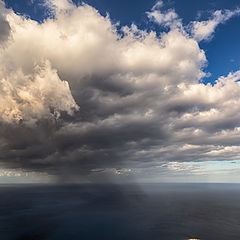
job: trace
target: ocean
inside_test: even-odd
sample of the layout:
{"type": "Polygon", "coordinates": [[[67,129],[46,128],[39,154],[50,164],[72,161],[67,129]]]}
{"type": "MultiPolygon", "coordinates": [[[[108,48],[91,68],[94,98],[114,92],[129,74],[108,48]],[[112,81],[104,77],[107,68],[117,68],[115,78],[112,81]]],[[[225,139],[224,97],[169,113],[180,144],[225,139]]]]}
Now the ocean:
{"type": "Polygon", "coordinates": [[[190,239],[211,240],[240,240],[240,184],[179,184],[162,183],[160,184],[103,184],[55,185],[0,185],[0,240],[7,240],[106,240],[186,240],[190,239]]]}

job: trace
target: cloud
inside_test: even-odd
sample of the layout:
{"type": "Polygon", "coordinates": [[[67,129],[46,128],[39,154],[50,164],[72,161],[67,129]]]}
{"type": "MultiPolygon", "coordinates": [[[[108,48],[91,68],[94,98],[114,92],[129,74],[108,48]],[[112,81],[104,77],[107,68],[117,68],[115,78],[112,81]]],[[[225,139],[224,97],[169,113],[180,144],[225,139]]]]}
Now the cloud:
{"type": "MultiPolygon", "coordinates": [[[[232,73],[217,80],[215,85],[204,85],[200,80],[205,76],[204,69],[207,62],[204,51],[200,48],[197,41],[180,28],[171,28],[159,36],[155,32],[142,30],[133,24],[131,27],[123,26],[119,31],[108,17],[101,16],[97,10],[86,4],[76,6],[68,1],[61,1],[61,5],[57,6],[61,11],[54,11],[53,16],[40,23],[20,16],[11,11],[5,16],[11,29],[9,38],[1,52],[0,61],[0,98],[2,103],[0,118],[0,147],[1,151],[0,162],[6,168],[20,168],[32,171],[40,171],[66,178],[96,174],[112,169],[117,171],[109,171],[118,175],[131,175],[133,172],[125,169],[151,169],[155,166],[159,167],[169,162],[200,161],[225,159],[230,153],[222,150],[236,144],[240,141],[240,132],[238,127],[240,123],[239,72],[232,73]],[[217,155],[213,151],[221,153],[217,155]]],[[[237,148],[230,159],[240,156],[237,148]]],[[[152,10],[157,12],[162,3],[158,3],[152,10]]],[[[58,2],[50,1],[48,7],[58,2]]]]}
{"type": "Polygon", "coordinates": [[[231,18],[235,16],[240,14],[240,9],[237,9],[232,11],[230,10],[223,10],[225,11],[219,10],[213,12],[212,16],[209,20],[203,21],[193,21],[191,24],[191,31],[194,38],[198,41],[207,40],[211,39],[216,28],[219,24],[223,24],[224,23],[231,18]]]}
{"type": "Polygon", "coordinates": [[[19,122],[23,121],[28,124],[36,122],[38,119],[52,117],[59,118],[61,111],[64,111],[71,115],[73,114],[74,110],[78,110],[79,108],[72,97],[67,81],[61,81],[58,76],[56,70],[51,69],[50,62],[46,62],[41,66],[35,66],[31,75],[26,75],[19,69],[17,69],[13,72],[8,72],[3,69],[0,73],[1,76],[0,97],[1,104],[0,109],[0,120],[7,122],[19,122]]]}
{"type": "Polygon", "coordinates": [[[62,12],[64,12],[71,11],[74,7],[71,0],[44,0],[43,2],[43,6],[45,6],[50,16],[54,17],[56,15],[62,12]]]}
{"type": "Polygon", "coordinates": [[[0,3],[0,43],[3,44],[3,42],[7,41],[8,38],[10,34],[10,27],[8,22],[6,18],[6,16],[8,12],[8,11],[9,10],[5,9],[4,4],[1,0],[0,3]]]}
{"type": "Polygon", "coordinates": [[[155,22],[159,25],[161,25],[167,27],[175,28],[183,26],[182,25],[181,20],[178,15],[175,11],[174,9],[168,9],[167,11],[163,12],[162,13],[161,9],[164,5],[163,1],[159,1],[152,7],[151,11],[147,12],[146,13],[148,17],[151,21],[155,22]]]}
{"type": "Polygon", "coordinates": [[[177,28],[185,33],[188,32],[193,38],[199,42],[203,40],[210,40],[213,36],[215,30],[219,24],[223,24],[231,18],[240,14],[240,9],[238,8],[234,10],[217,10],[213,12],[211,18],[205,21],[194,21],[190,22],[187,26],[183,26],[182,21],[174,9],[169,9],[165,11],[160,10],[164,7],[163,1],[157,1],[155,5],[152,7],[151,11],[145,12],[150,20],[161,26],[168,27],[173,28],[171,29],[177,28]]]}

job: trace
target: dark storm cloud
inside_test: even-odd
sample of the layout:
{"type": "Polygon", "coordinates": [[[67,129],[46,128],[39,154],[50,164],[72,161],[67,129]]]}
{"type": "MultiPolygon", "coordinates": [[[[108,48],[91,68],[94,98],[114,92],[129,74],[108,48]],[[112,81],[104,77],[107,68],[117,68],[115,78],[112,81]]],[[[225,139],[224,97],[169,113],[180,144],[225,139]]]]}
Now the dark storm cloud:
{"type": "Polygon", "coordinates": [[[115,27],[108,18],[104,18],[93,8],[87,5],[75,6],[68,1],[50,1],[47,6],[53,9],[54,17],[40,24],[32,20],[23,18],[10,11],[8,15],[8,24],[13,30],[9,41],[0,59],[0,77],[1,81],[0,94],[0,130],[1,166],[11,168],[21,168],[25,170],[41,171],[64,177],[102,173],[110,169],[115,169],[114,174],[131,174],[129,168],[149,168],[163,166],[172,161],[190,161],[221,160],[227,158],[233,159],[238,156],[240,149],[236,148],[230,155],[228,148],[240,140],[239,119],[239,72],[233,73],[219,79],[214,86],[201,84],[199,80],[204,76],[203,68],[206,63],[205,53],[199,47],[198,43],[179,26],[180,22],[159,38],[152,32],[141,31],[134,25],[122,28],[122,35],[118,34],[115,27]]]}

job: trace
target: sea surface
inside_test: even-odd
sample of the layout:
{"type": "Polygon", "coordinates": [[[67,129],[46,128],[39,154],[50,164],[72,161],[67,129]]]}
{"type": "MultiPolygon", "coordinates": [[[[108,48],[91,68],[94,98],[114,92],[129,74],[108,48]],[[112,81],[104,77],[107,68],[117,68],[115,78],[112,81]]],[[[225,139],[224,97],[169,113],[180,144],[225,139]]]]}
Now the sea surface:
{"type": "Polygon", "coordinates": [[[71,240],[172,240],[185,240],[189,239],[212,240],[240,240],[240,184],[163,184],[119,185],[115,184],[105,185],[87,185],[66,185],[62,186],[38,185],[0,185],[0,240],[71,240]]]}

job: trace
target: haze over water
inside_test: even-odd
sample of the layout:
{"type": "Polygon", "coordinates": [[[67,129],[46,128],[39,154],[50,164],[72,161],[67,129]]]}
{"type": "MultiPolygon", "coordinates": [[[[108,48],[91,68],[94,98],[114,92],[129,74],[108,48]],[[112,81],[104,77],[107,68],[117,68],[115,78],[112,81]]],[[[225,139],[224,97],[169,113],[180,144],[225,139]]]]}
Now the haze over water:
{"type": "Polygon", "coordinates": [[[240,216],[240,184],[146,184],[142,185],[67,185],[63,186],[31,185],[1,185],[0,190],[0,240],[42,240],[81,239],[88,240],[99,239],[174,240],[197,239],[205,240],[220,239],[238,239],[240,232],[239,222],[240,216]]]}

